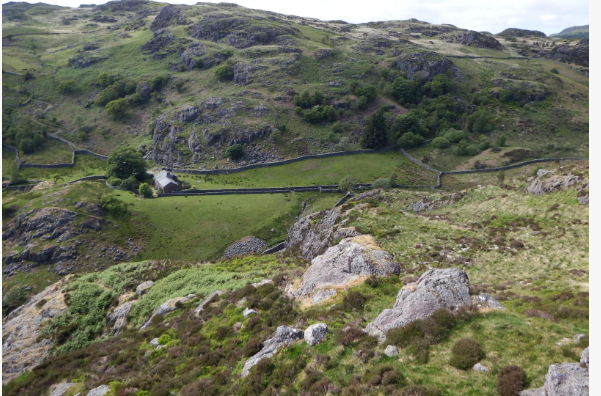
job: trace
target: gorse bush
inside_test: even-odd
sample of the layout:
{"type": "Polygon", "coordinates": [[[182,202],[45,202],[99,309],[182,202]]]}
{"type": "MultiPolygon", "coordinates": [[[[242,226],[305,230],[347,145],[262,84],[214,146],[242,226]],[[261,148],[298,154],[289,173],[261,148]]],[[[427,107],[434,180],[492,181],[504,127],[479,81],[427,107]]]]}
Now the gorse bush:
{"type": "Polygon", "coordinates": [[[242,158],[244,155],[244,147],[240,144],[235,144],[227,148],[225,153],[226,157],[235,160],[242,158]]]}
{"type": "Polygon", "coordinates": [[[452,349],[452,356],[449,362],[450,365],[461,370],[467,370],[471,368],[482,359],[485,357],[484,351],[476,339],[468,338],[463,338],[455,343],[452,349]]]}

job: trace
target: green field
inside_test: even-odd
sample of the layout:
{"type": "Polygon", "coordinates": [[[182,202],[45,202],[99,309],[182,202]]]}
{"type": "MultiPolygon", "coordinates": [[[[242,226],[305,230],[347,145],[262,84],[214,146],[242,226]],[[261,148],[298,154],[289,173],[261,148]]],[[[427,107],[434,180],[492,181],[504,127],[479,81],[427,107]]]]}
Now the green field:
{"type": "Polygon", "coordinates": [[[53,180],[54,175],[58,175],[63,178],[57,181],[60,183],[66,183],[73,180],[87,176],[98,175],[103,175],[106,170],[106,164],[103,160],[87,155],[77,155],[76,158],[74,167],[57,168],[21,168],[21,174],[25,177],[34,180],[53,180]]]}
{"type": "Polygon", "coordinates": [[[218,258],[228,246],[243,237],[253,235],[265,240],[271,244],[285,239],[289,228],[295,221],[301,210],[303,201],[308,200],[314,209],[322,209],[332,207],[340,198],[340,194],[305,193],[216,196],[199,196],[140,199],[129,193],[112,192],[124,201],[133,204],[130,210],[134,214],[131,220],[134,239],[143,239],[145,248],[139,259],[168,259],[198,261],[218,258]]]}
{"type": "Polygon", "coordinates": [[[436,175],[418,167],[401,154],[396,152],[376,154],[362,154],[327,158],[306,160],[290,164],[274,167],[254,169],[228,175],[206,175],[199,176],[183,174],[179,175],[180,179],[189,181],[191,185],[199,189],[250,188],[322,185],[337,185],[342,178],[348,175],[352,176],[357,183],[372,183],[376,178],[389,177],[394,172],[397,176],[397,184],[431,185],[436,184],[436,175]]]}

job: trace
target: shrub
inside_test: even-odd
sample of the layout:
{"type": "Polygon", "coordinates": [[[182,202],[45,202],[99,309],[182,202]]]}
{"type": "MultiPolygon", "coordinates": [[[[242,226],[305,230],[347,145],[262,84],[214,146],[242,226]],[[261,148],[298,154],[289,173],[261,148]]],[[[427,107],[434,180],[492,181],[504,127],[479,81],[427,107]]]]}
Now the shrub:
{"type": "Polygon", "coordinates": [[[385,109],[381,106],[373,115],[368,118],[366,127],[361,138],[361,146],[365,148],[376,149],[382,148],[386,145],[388,128],[385,115],[385,109]]]}
{"type": "Polygon", "coordinates": [[[506,144],[506,138],[505,134],[500,134],[497,138],[496,142],[496,146],[499,147],[504,147],[506,144]]]}
{"type": "Polygon", "coordinates": [[[442,149],[447,148],[450,146],[450,142],[444,137],[438,137],[434,139],[433,138],[432,145],[435,148],[442,149]]]}
{"type": "Polygon", "coordinates": [[[349,192],[353,190],[354,188],[355,183],[354,178],[350,175],[348,175],[339,181],[338,186],[339,191],[344,192],[349,192]]]}
{"type": "Polygon", "coordinates": [[[424,138],[411,132],[407,132],[402,135],[397,141],[397,146],[404,148],[408,148],[415,147],[420,145],[424,142],[424,138]]]}
{"type": "Polygon", "coordinates": [[[132,190],[134,187],[136,182],[136,178],[133,176],[131,176],[121,181],[121,187],[126,189],[128,190],[132,190]]]}
{"type": "Polygon", "coordinates": [[[404,388],[397,394],[394,396],[440,396],[441,392],[437,389],[433,388],[428,388],[418,385],[413,385],[404,388]]]}
{"type": "Polygon", "coordinates": [[[114,100],[107,103],[106,106],[107,114],[116,119],[120,119],[124,117],[127,113],[128,103],[126,99],[121,98],[121,99],[114,100]]]}
{"type": "Polygon", "coordinates": [[[61,82],[57,87],[60,92],[66,94],[75,92],[76,88],[76,84],[74,80],[69,80],[67,81],[61,82]]]}
{"type": "Polygon", "coordinates": [[[21,287],[17,286],[12,288],[3,296],[2,303],[2,312],[3,316],[5,316],[12,311],[24,303],[27,299],[27,295],[25,291],[21,287]]]}
{"type": "Polygon", "coordinates": [[[156,91],[160,90],[169,80],[169,76],[165,74],[166,75],[161,75],[153,77],[150,82],[150,86],[151,90],[156,91]]]}
{"type": "Polygon", "coordinates": [[[467,370],[473,367],[479,361],[485,357],[485,353],[477,340],[470,338],[463,338],[455,343],[452,350],[452,356],[449,363],[454,367],[463,370],[467,370]]]}
{"type": "Polygon", "coordinates": [[[379,285],[380,281],[378,277],[374,275],[372,275],[367,279],[365,280],[365,284],[373,288],[375,288],[379,285]]]}
{"type": "Polygon", "coordinates": [[[364,337],[368,336],[363,330],[355,327],[352,327],[348,329],[340,332],[337,338],[338,342],[339,343],[344,346],[348,346],[364,337]]]}
{"type": "Polygon", "coordinates": [[[181,80],[175,84],[175,87],[178,93],[182,93],[184,91],[185,81],[181,80]]]}
{"type": "Polygon", "coordinates": [[[138,190],[139,194],[146,198],[152,197],[153,192],[148,183],[141,183],[138,190]]]}
{"type": "Polygon", "coordinates": [[[500,396],[518,396],[521,392],[526,384],[526,375],[523,369],[516,365],[510,365],[502,368],[497,376],[497,390],[500,396]]]}
{"type": "Polygon", "coordinates": [[[465,132],[461,130],[449,129],[443,135],[443,137],[449,141],[451,143],[456,143],[466,138],[465,132]]]}
{"type": "Polygon", "coordinates": [[[12,166],[10,179],[9,182],[10,185],[14,185],[22,183],[26,181],[26,180],[21,174],[19,168],[15,162],[12,166]]]}
{"type": "Polygon", "coordinates": [[[380,179],[376,179],[372,184],[372,188],[376,189],[380,188],[384,189],[388,189],[392,187],[391,186],[390,179],[388,178],[378,178],[380,179]]]}
{"type": "Polygon", "coordinates": [[[215,73],[216,73],[217,78],[221,81],[232,81],[234,77],[234,72],[233,67],[231,64],[227,64],[216,69],[215,73]]]}
{"type": "Polygon", "coordinates": [[[362,382],[372,386],[385,385],[403,385],[406,381],[402,374],[391,365],[379,365],[370,370],[367,371],[362,378],[362,382]]]}
{"type": "Polygon", "coordinates": [[[107,170],[106,177],[117,177],[123,179],[133,176],[139,178],[143,178],[146,173],[147,162],[143,158],[141,152],[133,148],[127,147],[121,147],[114,150],[110,153],[106,162],[107,164],[107,170]]]}
{"type": "Polygon", "coordinates": [[[116,187],[120,187],[122,182],[122,179],[115,177],[109,177],[107,181],[109,185],[116,187]]]}
{"type": "Polygon", "coordinates": [[[244,149],[242,145],[240,144],[235,144],[227,148],[225,153],[226,157],[235,160],[242,158],[244,155],[244,149]]]}
{"type": "Polygon", "coordinates": [[[589,335],[587,334],[583,336],[577,344],[578,347],[581,348],[585,348],[589,346],[589,335]]]}
{"type": "Polygon", "coordinates": [[[362,311],[365,303],[367,299],[364,295],[359,292],[355,291],[351,291],[345,296],[344,296],[342,304],[343,308],[348,311],[362,311]]]}
{"type": "Polygon", "coordinates": [[[551,69],[550,72],[555,74],[559,74],[559,70],[558,69],[554,67],[554,68],[551,69]]]}

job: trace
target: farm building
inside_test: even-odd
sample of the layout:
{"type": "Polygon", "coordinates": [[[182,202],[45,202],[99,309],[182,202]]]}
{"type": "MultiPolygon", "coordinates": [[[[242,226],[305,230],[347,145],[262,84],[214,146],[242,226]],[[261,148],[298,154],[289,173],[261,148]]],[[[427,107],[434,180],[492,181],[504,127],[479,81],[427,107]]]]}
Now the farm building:
{"type": "Polygon", "coordinates": [[[154,185],[157,190],[163,193],[169,193],[179,191],[181,187],[179,182],[177,176],[170,172],[171,171],[163,170],[154,175],[154,185]]]}

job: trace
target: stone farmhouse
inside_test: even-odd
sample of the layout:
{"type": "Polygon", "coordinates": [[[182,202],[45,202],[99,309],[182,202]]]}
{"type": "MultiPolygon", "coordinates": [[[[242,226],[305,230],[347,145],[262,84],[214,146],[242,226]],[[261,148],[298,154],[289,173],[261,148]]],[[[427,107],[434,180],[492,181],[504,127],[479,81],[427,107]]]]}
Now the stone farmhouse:
{"type": "Polygon", "coordinates": [[[162,170],[154,176],[154,185],[157,190],[163,193],[167,193],[176,192],[180,190],[181,186],[179,181],[176,175],[167,170],[162,170]]]}

